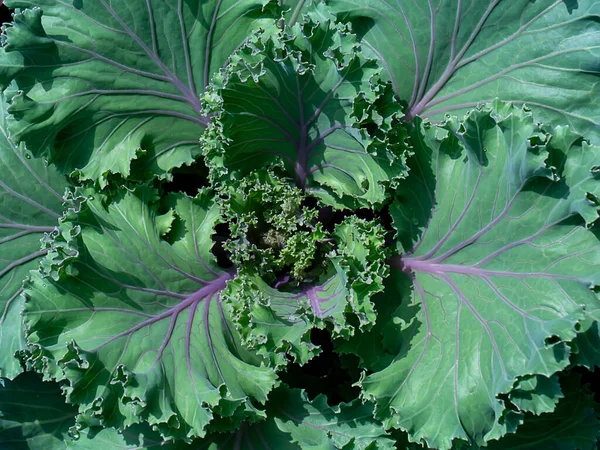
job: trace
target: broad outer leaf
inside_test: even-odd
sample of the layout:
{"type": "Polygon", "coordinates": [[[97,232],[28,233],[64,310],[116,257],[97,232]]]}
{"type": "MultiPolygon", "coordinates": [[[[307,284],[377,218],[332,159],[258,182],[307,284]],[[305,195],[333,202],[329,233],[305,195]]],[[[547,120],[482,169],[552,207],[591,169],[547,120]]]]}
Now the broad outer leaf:
{"type": "Polygon", "coordinates": [[[71,432],[75,439],[67,439],[66,444],[66,450],[134,450],[149,449],[172,450],[199,450],[205,448],[195,443],[189,444],[182,441],[164,441],[159,434],[152,430],[148,426],[140,425],[134,425],[126,429],[117,431],[115,428],[103,428],[99,427],[87,428],[80,431],[71,432]]]}
{"type": "Polygon", "coordinates": [[[136,425],[127,429],[122,434],[113,429],[105,429],[98,432],[93,429],[82,431],[78,440],[69,442],[67,449],[80,450],[131,449],[159,447],[166,450],[184,450],[188,448],[198,450],[324,450],[342,449],[347,450],[385,450],[394,448],[394,442],[388,435],[380,423],[373,419],[373,406],[369,404],[361,404],[358,400],[351,403],[333,407],[328,406],[324,396],[319,396],[310,402],[305,392],[282,386],[272,392],[267,407],[267,419],[256,423],[243,422],[236,432],[225,434],[214,433],[187,446],[181,442],[165,443],[152,431],[136,425]]]}
{"type": "Polygon", "coordinates": [[[395,313],[385,317],[383,344],[396,356],[388,367],[366,377],[362,383],[366,397],[377,401],[376,414],[386,426],[407,429],[413,441],[425,440],[430,447],[448,449],[454,437],[482,444],[512,430],[515,424],[496,395],[509,392],[518,378],[531,374],[549,376],[568,365],[568,348],[563,342],[574,338],[585,307],[599,300],[592,287],[600,285],[600,246],[598,238],[587,228],[598,215],[596,197],[600,192],[600,184],[594,169],[600,157],[600,149],[579,140],[560,139],[569,130],[555,129],[556,140],[539,132],[529,113],[496,101],[491,107],[470,113],[462,124],[452,120],[446,124],[447,137],[439,141],[432,137],[436,130],[425,125],[414,131],[416,150],[412,176],[398,190],[398,199],[391,209],[402,252],[393,259],[395,287],[386,289],[382,300],[396,305],[402,300],[395,313]],[[556,167],[556,176],[548,167],[546,160],[556,167]]]}
{"type": "Polygon", "coordinates": [[[28,330],[28,343],[33,346],[32,364],[48,376],[68,382],[67,401],[79,405],[84,415],[99,418],[105,426],[120,428],[143,421],[156,426],[165,438],[191,438],[204,435],[204,429],[215,413],[239,422],[246,417],[263,416],[254,406],[263,402],[276,381],[272,370],[262,366],[261,361],[241,348],[235,329],[221,306],[219,294],[233,274],[218,268],[211,252],[213,231],[219,211],[209,191],[202,191],[195,199],[180,195],[171,199],[175,212],[184,226],[172,236],[172,244],[160,238],[159,218],[155,207],[149,205],[155,193],[148,191],[125,192],[121,198],[103,206],[106,199],[99,196],[85,201],[79,214],[62,224],[61,230],[79,254],[65,269],[58,272],[57,280],[34,273],[26,289],[25,319],[28,330]],[[80,233],[72,237],[72,230],[80,233]]]}
{"type": "Polygon", "coordinates": [[[361,45],[372,50],[380,59],[400,99],[407,103],[407,117],[420,116],[440,120],[447,111],[460,112],[496,98],[530,106],[539,122],[568,125],[596,143],[600,143],[600,3],[594,0],[430,0],[426,1],[404,0],[389,2],[382,0],[327,0],[341,20],[352,22],[354,32],[362,36],[361,45]]]}
{"type": "Polygon", "coordinates": [[[232,63],[216,88],[215,111],[212,127],[206,138],[208,160],[215,177],[237,178],[279,161],[283,164],[286,176],[296,180],[297,185],[318,197],[327,204],[338,206],[369,205],[385,200],[385,186],[404,176],[405,169],[402,149],[376,142],[360,125],[363,120],[380,120],[382,127],[388,126],[392,115],[377,111],[377,102],[385,98],[386,86],[379,83],[377,76],[380,69],[375,60],[365,58],[354,36],[348,33],[345,27],[334,23],[333,16],[320,4],[304,17],[305,21],[284,32],[271,29],[255,37],[232,58],[232,63]]]}
{"type": "Polygon", "coordinates": [[[77,410],[74,406],[66,404],[58,384],[51,382],[42,382],[39,375],[30,372],[19,375],[12,381],[7,381],[0,388],[0,445],[3,450],[63,450],[67,447],[65,441],[69,439],[69,428],[75,424],[75,418],[77,410]]]}
{"type": "Polygon", "coordinates": [[[20,365],[13,355],[25,346],[22,324],[21,313],[23,305],[21,294],[23,281],[30,270],[37,267],[40,258],[47,252],[41,248],[40,238],[54,230],[62,210],[62,194],[66,186],[66,180],[53,169],[40,159],[33,159],[23,146],[17,146],[9,139],[6,124],[6,105],[2,94],[0,108],[0,377],[12,378],[22,371],[20,365]]]}
{"type": "Polygon", "coordinates": [[[6,3],[9,7],[30,8],[15,16],[14,25],[7,30],[6,52],[21,54],[23,67],[19,70],[8,63],[0,72],[0,81],[7,83],[11,78],[16,80],[19,91],[12,101],[10,111],[13,117],[10,128],[15,139],[30,144],[37,154],[48,155],[62,172],[78,169],[82,179],[98,180],[103,187],[109,172],[129,176],[131,161],[146,155],[136,176],[144,180],[148,172],[164,176],[170,169],[192,161],[200,152],[199,139],[207,122],[200,99],[213,73],[225,65],[231,53],[259,26],[273,22],[277,7],[274,0],[135,0],[114,2],[109,0],[78,0],[67,2],[56,0],[13,0],[6,3]]]}

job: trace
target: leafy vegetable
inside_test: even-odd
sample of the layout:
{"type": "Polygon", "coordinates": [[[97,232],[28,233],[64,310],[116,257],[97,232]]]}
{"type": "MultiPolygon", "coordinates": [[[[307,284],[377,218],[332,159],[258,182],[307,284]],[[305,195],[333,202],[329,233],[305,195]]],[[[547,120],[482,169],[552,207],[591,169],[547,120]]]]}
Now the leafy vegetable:
{"type": "Polygon", "coordinates": [[[596,19],[600,11],[598,3],[592,0],[575,1],[549,0],[542,1],[516,0],[433,2],[422,3],[405,0],[386,2],[382,0],[329,0],[329,4],[337,14],[353,24],[354,32],[361,36],[361,45],[378,56],[399,98],[405,102],[407,117],[419,116],[439,119],[447,112],[461,112],[497,97],[518,105],[525,104],[533,110],[540,121],[569,126],[598,143],[600,124],[597,83],[600,28],[596,19]]]}
{"type": "Polygon", "coordinates": [[[25,292],[30,298],[25,310],[29,344],[34,348],[32,363],[41,365],[44,370],[56,373],[55,378],[69,382],[68,401],[80,404],[85,411],[104,420],[107,425],[123,427],[139,422],[142,418],[164,430],[165,437],[170,434],[191,438],[202,434],[212,415],[213,407],[226,417],[236,412],[242,417],[262,414],[257,409],[275,383],[275,374],[242,348],[222,307],[219,294],[233,274],[218,268],[205,242],[217,217],[215,203],[206,190],[195,199],[179,196],[170,199],[185,227],[173,245],[160,239],[156,210],[146,203],[153,192],[127,193],[105,207],[101,196],[86,200],[77,216],[62,226],[63,230],[79,229],[80,233],[69,242],[79,253],[58,281],[45,279],[41,274],[33,274],[25,292]]]}
{"type": "Polygon", "coordinates": [[[5,98],[1,97],[0,136],[0,219],[0,312],[0,376],[12,379],[21,372],[21,366],[13,354],[25,348],[22,323],[20,316],[23,307],[22,282],[30,270],[36,268],[41,257],[48,251],[41,248],[40,239],[54,230],[62,211],[62,194],[66,186],[66,180],[41,160],[33,160],[24,147],[15,145],[7,136],[5,98]]]}
{"type": "MultiPolygon", "coordinates": [[[[394,328],[394,319],[382,330],[397,356],[387,368],[367,377],[363,384],[366,396],[377,400],[379,416],[387,426],[402,426],[417,439],[425,438],[433,448],[449,446],[452,438],[472,439],[479,444],[505,434],[510,424],[500,424],[504,406],[495,396],[510,391],[516,378],[529,374],[551,375],[568,364],[569,349],[563,343],[572,339],[583,316],[582,306],[597,303],[597,294],[590,288],[600,283],[597,267],[600,257],[598,238],[588,230],[586,218],[597,217],[593,204],[586,204],[586,196],[600,193],[600,185],[591,170],[600,156],[599,149],[580,142],[556,141],[557,148],[535,127],[530,114],[496,102],[486,110],[473,112],[460,124],[450,120],[445,126],[449,136],[428,145],[439,150],[429,153],[419,148],[414,176],[399,188],[399,199],[391,211],[405,251],[393,259],[393,265],[405,274],[385,294],[406,299],[394,315],[405,318],[404,308],[420,310],[408,326],[394,328]],[[419,214],[431,207],[416,208],[413,216],[403,204],[418,205],[427,202],[434,207],[431,217],[419,214]],[[556,175],[545,161],[549,158],[556,168],[556,175]],[[427,224],[422,233],[412,224],[427,224]]],[[[432,130],[425,129],[421,135],[425,140],[432,130]]]]}
{"type": "Polygon", "coordinates": [[[598,388],[590,383],[600,362],[600,206],[599,3],[593,0],[385,1],[326,0],[7,0],[1,8],[0,60],[0,448],[10,450],[198,449],[235,450],[517,449],[593,450],[600,438],[598,388]]]}
{"type": "Polygon", "coordinates": [[[0,79],[9,77],[16,81],[19,90],[12,99],[10,110],[13,118],[9,129],[16,140],[26,142],[37,155],[47,155],[60,170],[67,173],[77,169],[81,179],[96,180],[104,187],[109,173],[143,179],[153,174],[163,176],[174,167],[191,163],[201,152],[198,140],[208,122],[200,96],[209,83],[211,75],[227,62],[231,54],[253,30],[272,21],[273,1],[235,0],[199,2],[168,0],[121,2],[79,0],[69,4],[53,0],[8,2],[10,7],[29,8],[15,15],[13,25],[7,28],[7,51],[21,54],[20,67],[6,66],[0,79]],[[131,161],[142,158],[135,173],[131,172],[131,161]]]}
{"type": "Polygon", "coordinates": [[[349,34],[345,27],[333,22],[333,17],[321,6],[312,11],[302,23],[296,23],[289,32],[279,32],[275,27],[253,38],[232,59],[232,63],[217,84],[219,97],[216,106],[214,134],[221,137],[214,143],[207,139],[207,156],[216,173],[227,172],[232,177],[240,177],[275,161],[282,161],[286,176],[296,180],[297,185],[332,205],[354,204],[351,200],[363,205],[383,202],[385,185],[404,175],[402,155],[385,145],[378,145],[360,125],[371,120],[390,121],[378,103],[385,94],[385,87],[376,81],[380,68],[375,60],[364,58],[354,36],[349,34]]]}
{"type": "Polygon", "coordinates": [[[498,449],[510,448],[531,450],[538,449],[566,450],[575,448],[586,449],[593,449],[597,444],[598,425],[597,410],[597,405],[586,386],[582,387],[580,377],[574,376],[564,382],[565,398],[559,401],[554,414],[543,414],[539,416],[528,416],[523,426],[519,428],[519,433],[512,435],[508,435],[501,440],[490,442],[489,448],[493,450],[498,449]]]}

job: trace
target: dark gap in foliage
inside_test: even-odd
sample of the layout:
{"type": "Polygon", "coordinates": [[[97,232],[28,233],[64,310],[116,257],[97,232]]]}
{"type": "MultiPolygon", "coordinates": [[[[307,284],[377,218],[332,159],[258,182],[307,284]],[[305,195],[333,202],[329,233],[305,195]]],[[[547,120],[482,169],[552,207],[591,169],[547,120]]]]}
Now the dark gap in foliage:
{"type": "Polygon", "coordinates": [[[581,376],[581,380],[582,384],[587,384],[590,388],[594,396],[594,400],[598,403],[600,403],[600,372],[596,366],[594,370],[590,370],[584,367],[579,367],[579,366],[574,368],[570,370],[574,374],[578,374],[581,376]]]}
{"type": "Polygon", "coordinates": [[[7,22],[11,22],[12,20],[12,15],[14,11],[14,10],[10,9],[0,1],[0,24],[3,24],[7,22]]]}
{"type": "Polygon", "coordinates": [[[554,335],[551,336],[546,338],[545,341],[546,345],[550,346],[555,345],[561,342],[561,340],[558,336],[554,335]]]}
{"type": "Polygon", "coordinates": [[[378,130],[379,129],[378,125],[372,122],[368,122],[366,123],[361,125],[361,128],[365,129],[370,136],[374,136],[378,130]]]}
{"type": "Polygon", "coordinates": [[[215,233],[211,236],[214,243],[211,250],[216,259],[219,266],[225,269],[232,268],[233,264],[230,258],[230,254],[224,249],[223,244],[226,241],[231,238],[231,232],[228,225],[225,223],[221,223],[216,225],[215,229],[215,233]]]}
{"type": "Polygon", "coordinates": [[[389,202],[381,210],[376,213],[376,216],[378,220],[380,225],[382,225],[386,232],[385,239],[385,247],[391,246],[394,242],[396,231],[393,226],[393,220],[389,210],[389,202]]]}
{"type": "MultiPolygon", "coordinates": [[[[497,398],[502,401],[504,405],[507,409],[508,410],[515,412],[519,412],[519,408],[510,400],[510,395],[507,393],[501,393],[497,395],[497,398]]],[[[502,422],[504,421],[504,417],[501,417],[500,420],[502,422]]]]}
{"type": "Polygon", "coordinates": [[[172,171],[172,180],[163,184],[163,190],[165,195],[172,192],[182,192],[192,197],[196,196],[199,189],[209,186],[208,177],[208,169],[202,162],[196,162],[191,165],[177,168],[172,171]]]}
{"type": "Polygon", "coordinates": [[[315,197],[310,196],[306,196],[303,201],[301,205],[302,209],[306,208],[310,209],[314,209],[318,208],[319,204],[319,200],[315,197]]]}
{"type": "Polygon", "coordinates": [[[328,404],[332,406],[344,402],[349,402],[358,397],[361,389],[352,385],[360,379],[360,370],[358,366],[358,358],[353,355],[340,355],[335,352],[330,332],[328,330],[312,329],[310,333],[311,342],[321,348],[321,353],[303,366],[296,363],[289,363],[286,371],[281,374],[281,380],[293,388],[304,389],[312,401],[318,394],[324,394],[327,398],[328,404]]]}
{"type": "Polygon", "coordinates": [[[318,218],[319,222],[323,223],[323,229],[328,232],[332,232],[337,222],[334,222],[336,213],[331,206],[326,206],[319,209],[318,218]]]}
{"type": "Polygon", "coordinates": [[[329,206],[319,209],[319,219],[323,225],[324,229],[329,232],[334,232],[335,226],[341,223],[347,218],[351,216],[356,216],[359,218],[366,220],[373,220],[376,216],[377,212],[369,209],[361,208],[354,211],[348,210],[334,210],[329,206]]]}
{"type": "Polygon", "coordinates": [[[341,223],[347,218],[351,216],[356,216],[361,219],[369,221],[375,221],[384,227],[385,230],[389,232],[390,236],[389,243],[386,237],[386,245],[390,245],[395,233],[392,224],[392,218],[389,212],[389,205],[387,204],[379,210],[374,210],[365,208],[361,208],[354,211],[346,210],[341,211],[341,210],[334,211],[332,207],[328,206],[319,209],[319,221],[323,224],[323,228],[329,232],[333,232],[335,226],[341,223]]]}

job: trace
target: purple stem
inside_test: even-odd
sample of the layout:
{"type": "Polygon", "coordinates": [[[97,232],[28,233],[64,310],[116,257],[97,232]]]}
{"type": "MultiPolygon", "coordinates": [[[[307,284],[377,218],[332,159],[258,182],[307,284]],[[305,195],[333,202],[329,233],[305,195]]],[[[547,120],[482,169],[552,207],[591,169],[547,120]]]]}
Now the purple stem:
{"type": "Polygon", "coordinates": [[[451,59],[446,69],[440,78],[424,96],[414,105],[410,108],[406,115],[406,120],[411,120],[417,115],[421,114],[427,107],[429,102],[437,95],[454,73],[458,64],[470,46],[481,30],[484,24],[487,20],[489,16],[500,0],[494,0],[489,6],[467,41],[455,58],[451,59]]]}
{"type": "MultiPolygon", "coordinates": [[[[326,286],[334,280],[335,276],[326,281],[322,286],[313,286],[309,285],[304,288],[301,294],[295,297],[297,298],[302,295],[306,295],[316,316],[319,318],[325,317],[329,312],[335,308],[335,304],[325,310],[321,309],[321,304],[326,302],[340,293],[339,292],[338,288],[331,294],[321,299],[318,294],[326,291],[326,286]]],[[[340,283],[342,290],[344,285],[340,283]]]]}
{"type": "Polygon", "coordinates": [[[464,266],[453,264],[439,264],[410,257],[395,257],[391,259],[390,263],[392,267],[398,268],[406,272],[409,271],[443,275],[447,273],[453,273],[483,277],[498,276],[524,279],[522,278],[538,277],[556,279],[562,279],[578,281],[585,281],[584,279],[572,276],[548,273],[544,272],[522,272],[524,273],[505,271],[499,271],[484,269],[474,266],[464,266]]]}
{"type": "MultiPolygon", "coordinates": [[[[436,41],[436,35],[435,24],[436,16],[431,0],[428,1],[430,12],[431,17],[430,30],[430,43],[428,55],[424,72],[422,75],[417,73],[416,77],[422,76],[416,99],[422,98],[425,89],[428,83],[432,64],[433,60],[436,41]]],[[[410,109],[410,114],[412,115],[413,106],[410,109]]]]}
{"type": "Polygon", "coordinates": [[[323,313],[320,306],[321,301],[319,299],[317,295],[316,288],[314,288],[307,291],[306,290],[306,294],[309,299],[311,306],[317,317],[321,318],[323,317],[323,313]]]}
{"type": "MultiPolygon", "coordinates": [[[[105,9],[110,13],[123,29],[143,50],[146,54],[162,71],[167,79],[182,93],[194,110],[200,117],[199,123],[203,124],[205,127],[208,123],[208,119],[202,115],[202,105],[196,93],[192,91],[172,72],[168,68],[158,56],[143,42],[141,38],[134,33],[121,18],[105,0],[100,0],[105,9]]],[[[210,41],[206,43],[210,46],[210,41]]]]}
{"type": "Polygon", "coordinates": [[[168,317],[176,316],[184,310],[194,304],[200,302],[205,299],[209,298],[221,290],[225,288],[227,281],[233,277],[233,274],[227,272],[223,274],[218,278],[214,280],[209,284],[192,294],[180,303],[171,309],[142,322],[114,336],[91,351],[95,351],[122,337],[131,335],[137,331],[145,327],[150,326],[168,317]]]}

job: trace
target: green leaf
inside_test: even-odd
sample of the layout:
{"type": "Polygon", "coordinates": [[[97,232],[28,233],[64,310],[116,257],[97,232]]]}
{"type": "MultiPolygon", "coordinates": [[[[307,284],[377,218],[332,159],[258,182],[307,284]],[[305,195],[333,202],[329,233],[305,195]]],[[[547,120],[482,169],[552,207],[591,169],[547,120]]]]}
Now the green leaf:
{"type": "Polygon", "coordinates": [[[336,251],[340,258],[340,263],[349,281],[351,298],[350,303],[362,330],[370,327],[376,322],[374,309],[371,300],[372,296],[383,290],[383,282],[389,272],[385,259],[388,255],[388,251],[385,247],[385,231],[382,225],[376,220],[370,221],[359,218],[355,216],[350,216],[335,227],[333,235],[336,239],[337,245],[336,251]]]}
{"type": "Polygon", "coordinates": [[[171,441],[164,441],[159,434],[153,431],[149,427],[142,425],[134,425],[126,429],[117,431],[115,428],[102,428],[96,427],[88,428],[76,432],[76,439],[67,439],[66,444],[66,450],[104,450],[108,449],[123,450],[135,450],[159,448],[162,450],[179,450],[192,449],[197,450],[204,449],[204,447],[196,447],[195,444],[190,444],[180,441],[175,442],[171,441]]]}
{"type": "Polygon", "coordinates": [[[23,305],[22,292],[22,282],[30,270],[36,268],[40,259],[46,252],[41,246],[40,239],[47,233],[51,233],[58,224],[58,219],[62,211],[62,194],[66,186],[66,180],[42,160],[31,158],[31,154],[22,146],[17,146],[9,139],[6,124],[6,107],[4,95],[0,93],[0,270],[0,377],[13,378],[21,372],[21,367],[14,354],[25,346],[21,315],[23,305]]]}
{"type": "Polygon", "coordinates": [[[98,431],[91,429],[83,430],[78,440],[69,442],[68,449],[79,450],[103,450],[107,448],[124,449],[153,448],[159,446],[168,450],[179,450],[189,448],[197,450],[329,450],[337,449],[352,450],[386,450],[394,448],[394,442],[388,435],[380,423],[373,419],[373,406],[369,404],[362,404],[357,400],[351,403],[332,407],[328,406],[325,397],[321,395],[311,401],[303,391],[282,386],[273,391],[267,406],[267,419],[254,423],[244,422],[235,432],[226,434],[215,433],[195,441],[189,446],[180,442],[164,442],[152,431],[136,425],[127,429],[122,433],[118,433],[113,429],[105,429],[98,431]]]}
{"type": "Polygon", "coordinates": [[[576,365],[584,366],[591,369],[596,366],[600,366],[600,331],[598,322],[594,321],[591,326],[577,336],[571,343],[573,349],[572,362],[576,365]]]}
{"type": "Polygon", "coordinates": [[[224,249],[230,253],[230,258],[236,267],[243,267],[263,277],[269,283],[275,282],[277,273],[287,271],[293,280],[302,281],[313,278],[322,272],[324,255],[333,247],[325,241],[327,235],[318,220],[318,212],[317,208],[303,206],[308,198],[302,190],[289,184],[286,180],[266,171],[258,171],[220,190],[223,198],[220,203],[223,223],[227,224],[231,235],[223,244],[224,249]]]}
{"type": "Polygon", "coordinates": [[[555,412],[536,416],[528,414],[523,425],[518,428],[516,434],[511,434],[498,441],[492,441],[484,448],[491,450],[571,450],[575,449],[584,450],[593,450],[597,448],[598,431],[600,427],[600,422],[598,418],[599,405],[594,401],[593,395],[587,386],[581,384],[580,376],[572,374],[561,378],[561,383],[566,397],[559,402],[555,412]]]}
{"type": "Polygon", "coordinates": [[[70,441],[66,450],[100,450],[113,449],[124,450],[153,449],[158,448],[162,450],[255,450],[259,449],[270,450],[302,450],[296,445],[291,443],[289,435],[280,431],[273,420],[267,420],[254,424],[243,423],[235,433],[221,434],[215,434],[196,440],[190,444],[179,441],[164,441],[152,431],[138,426],[130,427],[121,433],[111,428],[96,430],[86,430],[81,433],[81,437],[76,441],[70,441]]]}
{"type": "Polygon", "coordinates": [[[362,383],[366,397],[377,401],[376,415],[388,427],[400,427],[408,431],[413,442],[424,440],[430,446],[447,450],[454,438],[474,441],[480,445],[513,430],[517,421],[496,396],[511,391],[517,379],[530,374],[549,376],[568,365],[569,350],[564,341],[573,340],[586,307],[599,301],[593,287],[599,285],[600,244],[597,236],[587,228],[598,215],[596,203],[587,200],[600,192],[600,186],[594,170],[600,154],[600,149],[580,140],[560,139],[568,130],[559,128],[552,138],[539,131],[528,112],[496,101],[492,106],[470,113],[462,123],[450,119],[442,131],[426,125],[414,129],[413,140],[421,151],[415,152],[412,175],[397,190],[398,199],[390,209],[399,235],[399,255],[392,259],[394,288],[385,290],[380,301],[396,306],[391,315],[379,315],[385,322],[380,325],[384,350],[394,356],[389,366],[366,377],[362,383]]]}
{"type": "Polygon", "coordinates": [[[170,243],[161,238],[161,218],[153,201],[156,194],[148,189],[133,193],[125,191],[120,198],[108,203],[103,196],[88,197],[78,214],[72,213],[62,226],[56,243],[65,237],[79,254],[63,265],[54,278],[33,272],[26,289],[25,321],[28,329],[28,342],[32,347],[31,364],[47,376],[67,383],[66,396],[68,401],[79,405],[82,423],[89,423],[88,417],[100,420],[103,425],[121,429],[141,421],[155,426],[165,438],[191,438],[204,435],[206,426],[215,415],[230,418],[235,425],[247,417],[261,417],[265,415],[257,408],[277,381],[274,372],[263,365],[261,359],[241,348],[237,332],[221,306],[220,292],[235,274],[219,269],[211,252],[214,226],[218,216],[218,208],[209,190],[204,190],[194,199],[181,195],[172,197],[170,202],[183,225],[172,237],[174,242],[170,243]]]}
{"type": "Polygon", "coordinates": [[[538,375],[525,377],[519,381],[515,388],[509,394],[510,401],[521,411],[531,412],[537,415],[554,411],[558,402],[564,397],[560,387],[558,375],[547,377],[538,375]]]}
{"type": "Polygon", "coordinates": [[[51,382],[42,382],[39,375],[29,372],[20,375],[13,380],[5,383],[0,389],[0,441],[3,450],[65,450],[66,446],[65,441],[69,439],[69,428],[75,424],[75,416],[77,411],[74,406],[66,404],[58,384],[51,382]]]}
{"type": "Polygon", "coordinates": [[[538,121],[558,125],[568,125],[596,143],[600,143],[600,44],[600,4],[594,0],[497,0],[489,1],[471,0],[444,2],[401,0],[390,2],[382,0],[328,0],[328,4],[341,20],[351,22],[355,33],[361,36],[361,45],[372,50],[380,59],[400,99],[406,103],[407,117],[419,116],[440,120],[447,111],[458,113],[495,98],[530,107],[538,121]]]}
{"type": "Polygon", "coordinates": [[[251,272],[241,272],[224,293],[224,302],[229,308],[241,335],[245,346],[256,349],[257,353],[269,359],[275,367],[287,364],[288,360],[286,355],[292,356],[295,361],[304,364],[319,352],[319,348],[310,343],[309,329],[316,327],[324,328],[326,323],[334,323],[335,335],[348,335],[353,332],[346,320],[345,314],[348,308],[348,300],[347,277],[338,262],[334,261],[332,271],[324,277],[324,281],[311,284],[305,284],[291,292],[284,291],[270,286],[259,276],[251,272]]]}
{"type": "Polygon", "coordinates": [[[315,0],[282,0],[282,8],[285,12],[284,17],[284,22],[286,26],[291,27],[297,22],[301,21],[302,17],[302,14],[307,12],[307,8],[314,5],[315,0]]]}
{"type": "Polygon", "coordinates": [[[303,450],[299,445],[292,443],[290,435],[281,431],[278,427],[276,423],[271,417],[264,421],[253,424],[244,423],[236,432],[230,435],[213,438],[212,442],[209,441],[199,448],[199,450],[255,450],[259,449],[270,450],[303,450]]]}
{"type": "Polygon", "coordinates": [[[380,423],[373,419],[373,406],[369,404],[361,404],[359,400],[350,403],[332,407],[328,405],[325,396],[320,395],[311,401],[304,391],[283,386],[273,391],[267,406],[267,420],[253,424],[244,424],[235,434],[220,438],[215,438],[214,443],[206,450],[253,450],[257,449],[274,450],[332,450],[336,449],[353,450],[383,450],[394,449],[394,442],[385,431],[380,423]]]}
{"type": "Polygon", "coordinates": [[[110,173],[147,179],[148,173],[165,177],[172,168],[191,163],[200,153],[199,139],[208,121],[200,99],[213,74],[226,64],[230,55],[255,29],[271,23],[278,15],[275,0],[213,0],[200,2],[189,0],[134,0],[125,2],[79,0],[69,3],[56,0],[7,0],[8,7],[29,8],[15,15],[14,25],[7,29],[6,49],[12,61],[14,52],[22,55],[23,66],[19,71],[10,64],[0,70],[0,80],[15,79],[18,89],[11,103],[11,133],[16,140],[28,143],[37,155],[47,155],[64,174],[77,170],[81,179],[98,181],[103,188],[110,173]]]}
{"type": "Polygon", "coordinates": [[[275,28],[253,37],[232,59],[232,64],[220,79],[215,78],[214,109],[212,128],[205,137],[207,155],[214,178],[230,180],[279,162],[286,177],[296,181],[297,186],[318,197],[327,204],[341,208],[380,203],[386,198],[385,187],[405,175],[402,147],[389,145],[381,138],[371,137],[361,125],[367,122],[380,125],[382,129],[388,127],[396,113],[389,110],[379,111],[379,101],[383,102],[389,90],[377,80],[380,69],[376,61],[364,57],[356,40],[345,27],[334,23],[333,17],[320,3],[306,16],[306,20],[283,32],[275,28]]]}
{"type": "Polygon", "coordinates": [[[349,450],[394,449],[394,442],[387,434],[380,423],[373,419],[373,406],[369,404],[361,404],[360,400],[356,400],[351,403],[330,407],[325,396],[321,395],[310,401],[304,391],[281,388],[273,392],[270,401],[269,416],[275,418],[278,428],[282,431],[290,434],[292,441],[298,444],[301,449],[305,450],[312,449],[316,450],[339,449],[349,450]]]}
{"type": "Polygon", "coordinates": [[[336,226],[333,235],[336,239],[337,249],[328,254],[326,260],[328,270],[311,282],[291,283],[288,274],[270,285],[252,269],[241,270],[236,279],[229,283],[228,288],[223,294],[225,303],[230,310],[245,345],[267,358],[277,367],[287,364],[289,355],[300,364],[304,364],[320,351],[311,343],[309,333],[311,329],[329,327],[334,338],[349,338],[359,329],[368,329],[375,321],[375,313],[370,298],[383,289],[383,281],[388,272],[383,250],[384,232],[382,227],[374,223],[351,216],[336,226]]]}

